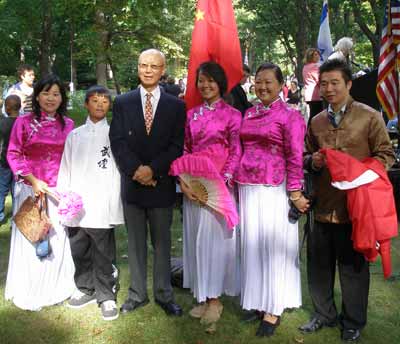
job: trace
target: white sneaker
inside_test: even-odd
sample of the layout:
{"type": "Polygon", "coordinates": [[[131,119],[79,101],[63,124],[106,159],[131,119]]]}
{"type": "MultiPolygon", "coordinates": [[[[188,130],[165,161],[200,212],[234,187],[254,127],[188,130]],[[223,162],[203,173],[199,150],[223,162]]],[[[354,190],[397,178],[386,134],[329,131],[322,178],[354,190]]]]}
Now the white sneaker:
{"type": "Polygon", "coordinates": [[[82,292],[78,289],[77,289],[68,301],[67,303],[67,307],[76,309],[84,307],[89,304],[94,303],[96,303],[96,296],[94,292],[92,295],[88,295],[82,292]]]}
{"type": "Polygon", "coordinates": [[[115,301],[113,300],[108,300],[101,303],[101,308],[102,316],[104,320],[109,321],[117,319],[119,315],[118,309],[115,301]]]}

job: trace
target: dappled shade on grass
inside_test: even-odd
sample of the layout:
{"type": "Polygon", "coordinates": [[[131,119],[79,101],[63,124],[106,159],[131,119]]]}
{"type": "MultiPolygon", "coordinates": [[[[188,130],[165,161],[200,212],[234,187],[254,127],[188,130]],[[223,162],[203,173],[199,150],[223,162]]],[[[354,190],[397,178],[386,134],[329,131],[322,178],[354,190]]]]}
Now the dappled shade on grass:
{"type": "MultiPolygon", "coordinates": [[[[102,320],[100,310],[95,303],[80,310],[74,310],[61,305],[45,308],[39,312],[21,311],[10,302],[4,300],[4,292],[10,236],[9,222],[0,226],[0,344],[33,343],[38,344],[47,343],[68,344],[72,343],[165,344],[246,344],[266,342],[255,337],[258,324],[244,324],[240,323],[241,312],[238,298],[223,297],[224,311],[214,334],[205,333],[206,327],[201,326],[198,320],[191,318],[188,314],[195,302],[190,291],[181,289],[175,289],[175,300],[184,308],[184,316],[180,318],[168,317],[154,302],[151,288],[152,284],[152,270],[149,266],[148,284],[150,304],[126,316],[121,315],[116,321],[106,322],[102,320]]],[[[362,343],[374,343],[397,344],[400,337],[400,314],[399,310],[400,290],[400,279],[390,282],[384,281],[379,263],[371,265],[371,285],[369,302],[368,325],[362,333],[362,343]]],[[[283,315],[281,324],[272,338],[268,338],[269,344],[296,343],[319,344],[341,343],[339,328],[328,328],[311,335],[303,335],[296,328],[308,320],[312,312],[312,305],[308,295],[305,265],[305,251],[301,262],[302,270],[303,307],[298,310],[286,311],[283,315]]],[[[120,269],[121,287],[117,301],[120,306],[127,296],[129,279],[128,260],[122,257],[127,254],[127,235],[124,227],[120,227],[115,230],[118,248],[117,262],[120,269]]],[[[182,251],[182,230],[180,213],[176,209],[172,229],[172,256],[180,256],[182,251]]],[[[400,241],[397,237],[393,242],[392,256],[394,273],[400,274],[400,241]]],[[[340,309],[340,294],[339,283],[337,279],[335,293],[338,308],[340,309]]],[[[149,242],[148,257],[150,266],[152,263],[152,249],[149,242]]],[[[9,201],[6,209],[9,211],[9,201]]]]}

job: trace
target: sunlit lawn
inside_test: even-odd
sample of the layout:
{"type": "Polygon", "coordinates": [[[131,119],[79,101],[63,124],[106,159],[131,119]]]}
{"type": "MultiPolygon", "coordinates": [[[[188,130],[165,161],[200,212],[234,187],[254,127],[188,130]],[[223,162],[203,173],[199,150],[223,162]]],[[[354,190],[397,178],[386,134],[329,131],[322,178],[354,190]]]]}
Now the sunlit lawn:
{"type": "MultiPolygon", "coordinates": [[[[92,304],[80,310],[72,310],[62,305],[45,308],[39,312],[21,311],[10,302],[4,300],[4,288],[6,276],[10,235],[10,223],[8,222],[0,227],[0,343],[113,343],[168,343],[175,344],[228,343],[236,344],[259,343],[263,342],[274,343],[340,343],[338,328],[326,329],[311,335],[303,335],[297,331],[297,327],[308,320],[311,308],[304,271],[305,262],[302,260],[303,284],[303,308],[290,312],[284,313],[281,325],[273,338],[259,339],[254,336],[258,324],[245,325],[240,323],[240,307],[237,299],[227,297],[223,299],[225,307],[222,317],[218,324],[216,334],[205,334],[205,327],[201,326],[197,320],[189,317],[188,312],[192,308],[193,300],[188,290],[175,289],[176,301],[182,305],[185,313],[182,318],[170,318],[153,302],[131,314],[123,316],[112,322],[103,321],[98,307],[92,304]]],[[[369,319],[367,327],[362,333],[362,343],[400,343],[400,279],[390,282],[383,280],[380,264],[375,264],[370,267],[372,272],[369,311],[369,319]]],[[[127,241],[124,227],[117,229],[118,265],[121,271],[121,289],[118,296],[118,305],[122,303],[127,294],[128,282],[128,269],[127,260],[123,257],[127,252],[127,241]]],[[[175,211],[173,230],[173,256],[181,255],[182,235],[179,212],[175,211]]],[[[396,239],[393,248],[393,264],[398,277],[400,270],[400,240],[396,239]]],[[[149,294],[151,297],[151,265],[148,278],[149,294]]],[[[9,199],[7,204],[9,209],[9,199]]]]}

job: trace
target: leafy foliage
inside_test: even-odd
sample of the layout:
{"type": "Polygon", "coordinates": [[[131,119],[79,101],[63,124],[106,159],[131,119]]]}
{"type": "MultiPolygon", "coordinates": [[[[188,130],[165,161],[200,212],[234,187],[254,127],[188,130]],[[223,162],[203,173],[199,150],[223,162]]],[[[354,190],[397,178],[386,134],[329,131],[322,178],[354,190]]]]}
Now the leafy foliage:
{"type": "MultiPolygon", "coordinates": [[[[0,74],[10,76],[15,74],[16,67],[23,61],[38,67],[45,62],[65,80],[77,79],[83,88],[105,77],[108,70],[109,87],[125,90],[137,86],[136,66],[137,56],[144,48],[157,47],[166,53],[168,64],[168,72],[182,78],[186,73],[196,1],[190,0],[0,0],[0,33],[2,40],[0,47],[0,74]],[[47,38],[49,43],[42,46],[47,38]],[[47,20],[48,26],[42,24],[47,20]],[[45,59],[39,59],[44,54],[45,59]]],[[[263,60],[270,60],[278,63],[286,73],[300,74],[304,53],[307,48],[316,45],[322,0],[251,0],[233,0],[243,54],[247,51],[250,67],[254,70],[263,60]]],[[[355,42],[356,60],[364,65],[376,65],[385,0],[330,0],[330,19],[333,42],[344,36],[351,36],[355,42]]]]}
{"type": "MultiPolygon", "coordinates": [[[[241,38],[243,46],[251,46],[249,60],[250,64],[258,65],[261,59],[268,59],[277,63],[287,72],[294,71],[300,79],[300,72],[302,68],[302,62],[306,48],[316,46],[319,27],[319,23],[322,6],[322,0],[295,0],[285,1],[273,0],[269,1],[259,0],[238,0],[238,5],[246,11],[237,18],[242,32],[241,38]],[[249,29],[250,34],[243,35],[243,28],[249,29]]],[[[329,4],[330,14],[330,25],[333,43],[345,36],[352,37],[355,43],[356,60],[362,64],[372,66],[377,65],[377,57],[379,53],[379,39],[382,26],[385,0],[330,0],[329,4]]]]}

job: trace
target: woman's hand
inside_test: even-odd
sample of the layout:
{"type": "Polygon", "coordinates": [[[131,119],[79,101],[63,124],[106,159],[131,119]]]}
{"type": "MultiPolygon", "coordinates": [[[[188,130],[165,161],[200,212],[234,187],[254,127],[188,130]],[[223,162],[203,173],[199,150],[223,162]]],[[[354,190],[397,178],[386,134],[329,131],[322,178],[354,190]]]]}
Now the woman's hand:
{"type": "Polygon", "coordinates": [[[181,178],[180,181],[180,187],[185,196],[190,200],[196,202],[198,201],[197,197],[195,195],[189,185],[187,185],[181,178]]]}
{"type": "Polygon", "coordinates": [[[42,193],[46,193],[48,190],[48,184],[45,182],[37,178],[31,174],[23,177],[25,179],[31,183],[35,196],[39,196],[42,193]]]}
{"type": "Polygon", "coordinates": [[[304,213],[309,209],[310,205],[310,201],[302,195],[301,195],[299,199],[296,200],[292,200],[292,202],[298,210],[302,213],[304,213]]]}

